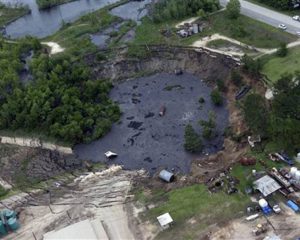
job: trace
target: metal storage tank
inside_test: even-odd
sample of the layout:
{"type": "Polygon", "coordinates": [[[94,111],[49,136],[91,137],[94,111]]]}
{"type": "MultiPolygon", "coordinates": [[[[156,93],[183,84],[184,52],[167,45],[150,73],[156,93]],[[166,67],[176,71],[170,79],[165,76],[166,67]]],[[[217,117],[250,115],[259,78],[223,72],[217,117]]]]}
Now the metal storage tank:
{"type": "Polygon", "coordinates": [[[259,202],[260,207],[262,207],[263,208],[268,206],[268,204],[266,200],[264,199],[260,199],[259,202]]]}
{"type": "Polygon", "coordinates": [[[16,217],[16,215],[15,211],[9,210],[10,209],[5,209],[5,213],[4,214],[7,219],[14,217],[16,217]]]}
{"type": "Polygon", "coordinates": [[[297,171],[297,168],[295,167],[291,167],[290,172],[292,178],[295,178],[295,175],[297,171]]]}
{"type": "Polygon", "coordinates": [[[174,174],[165,170],[163,170],[159,173],[159,177],[163,180],[167,182],[171,182],[174,181],[175,177],[174,174]]]}
{"type": "Polygon", "coordinates": [[[294,178],[298,181],[300,181],[300,171],[299,170],[295,173],[295,177],[294,178]]]}
{"type": "Polygon", "coordinates": [[[194,34],[195,34],[199,33],[199,28],[198,24],[193,24],[192,26],[194,34]]]}
{"type": "Polygon", "coordinates": [[[9,219],[8,218],[7,224],[10,228],[12,231],[16,231],[20,226],[16,218],[14,217],[9,219]]]}
{"type": "Polygon", "coordinates": [[[7,232],[4,225],[2,221],[0,219],[0,237],[2,235],[6,235],[7,233],[7,232]]]}

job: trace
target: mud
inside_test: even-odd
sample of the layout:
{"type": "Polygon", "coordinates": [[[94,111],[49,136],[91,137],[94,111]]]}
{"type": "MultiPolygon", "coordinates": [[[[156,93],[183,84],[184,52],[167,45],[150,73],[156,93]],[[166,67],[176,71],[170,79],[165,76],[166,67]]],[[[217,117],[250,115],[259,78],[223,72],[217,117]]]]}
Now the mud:
{"type": "Polygon", "coordinates": [[[160,168],[164,168],[178,172],[187,173],[190,171],[190,165],[192,160],[221,150],[223,145],[223,133],[228,121],[228,112],[226,109],[226,104],[222,107],[215,107],[210,100],[210,95],[211,89],[202,81],[198,78],[192,75],[187,73],[177,76],[173,74],[163,73],[124,82],[115,86],[111,93],[111,98],[118,102],[123,113],[121,120],[113,126],[111,132],[101,139],[88,144],[82,144],[75,146],[74,151],[80,159],[91,160],[95,162],[106,162],[109,164],[118,164],[123,165],[125,169],[146,169],[152,174],[160,168]],[[204,140],[204,146],[203,151],[199,154],[190,154],[185,151],[183,146],[184,142],[184,131],[185,127],[188,123],[192,124],[199,133],[201,133],[201,128],[198,122],[201,119],[207,120],[210,111],[216,112],[216,129],[217,137],[209,141],[204,140]],[[109,150],[118,153],[118,157],[113,160],[109,160],[105,159],[104,152],[109,150]],[[159,116],[159,110],[163,104],[166,108],[166,114],[162,117],[159,116]],[[197,101],[201,97],[205,98],[205,103],[201,104],[197,101]],[[182,86],[179,88],[171,86],[182,86]]]}

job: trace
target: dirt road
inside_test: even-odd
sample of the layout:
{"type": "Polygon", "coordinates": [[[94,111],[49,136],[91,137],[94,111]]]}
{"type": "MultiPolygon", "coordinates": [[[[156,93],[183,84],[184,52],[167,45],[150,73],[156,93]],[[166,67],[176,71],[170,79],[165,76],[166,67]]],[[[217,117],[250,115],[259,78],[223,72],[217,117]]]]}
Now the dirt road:
{"type": "Polygon", "coordinates": [[[131,187],[131,182],[132,178],[143,174],[143,172],[133,171],[124,171],[118,166],[113,166],[103,172],[89,173],[76,179],[70,184],[54,187],[47,192],[33,196],[31,200],[19,208],[21,227],[16,233],[9,234],[5,239],[31,240],[42,239],[44,234],[47,232],[60,229],[77,222],[87,219],[98,219],[102,224],[109,239],[135,239],[135,234],[138,230],[136,226],[133,232],[129,227],[128,217],[131,213],[126,210],[126,204],[132,200],[128,193],[131,187]]]}

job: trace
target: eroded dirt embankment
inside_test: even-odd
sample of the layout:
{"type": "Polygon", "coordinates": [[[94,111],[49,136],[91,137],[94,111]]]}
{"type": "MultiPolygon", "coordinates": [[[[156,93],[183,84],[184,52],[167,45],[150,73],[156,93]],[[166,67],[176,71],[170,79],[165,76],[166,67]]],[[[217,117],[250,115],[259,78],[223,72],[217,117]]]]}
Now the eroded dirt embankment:
{"type": "Polygon", "coordinates": [[[95,77],[99,79],[110,79],[114,82],[118,80],[122,80],[148,74],[159,72],[170,73],[174,73],[174,71],[180,69],[188,73],[190,73],[200,78],[209,82],[219,79],[227,78],[232,68],[237,66],[237,61],[228,56],[210,52],[201,48],[179,47],[155,46],[147,46],[146,48],[138,51],[144,51],[144,58],[133,58],[129,57],[125,49],[117,49],[116,52],[120,52],[115,57],[107,61],[97,61],[97,55],[89,55],[86,59],[87,63],[92,67],[95,77]]]}

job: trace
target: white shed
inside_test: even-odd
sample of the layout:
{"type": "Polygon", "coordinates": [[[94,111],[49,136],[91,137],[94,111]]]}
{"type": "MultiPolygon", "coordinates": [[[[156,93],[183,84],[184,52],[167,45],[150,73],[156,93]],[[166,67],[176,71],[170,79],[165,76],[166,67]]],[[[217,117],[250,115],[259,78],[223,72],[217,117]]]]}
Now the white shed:
{"type": "Polygon", "coordinates": [[[173,220],[169,213],[165,213],[165,214],[158,216],[157,219],[160,224],[160,225],[163,229],[167,229],[173,221],[173,220]]]}

